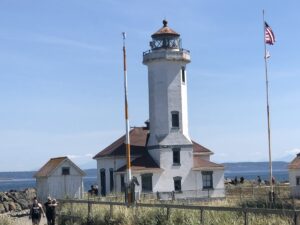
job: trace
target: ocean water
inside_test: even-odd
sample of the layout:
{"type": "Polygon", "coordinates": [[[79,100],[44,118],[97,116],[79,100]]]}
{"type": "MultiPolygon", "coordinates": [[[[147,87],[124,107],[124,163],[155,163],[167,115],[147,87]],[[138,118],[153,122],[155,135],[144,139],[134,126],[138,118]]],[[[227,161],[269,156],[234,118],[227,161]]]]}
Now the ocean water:
{"type": "MultiPolygon", "coordinates": [[[[269,180],[269,163],[267,162],[245,162],[241,163],[224,163],[225,170],[224,177],[227,178],[234,179],[236,176],[238,179],[243,176],[245,179],[250,180],[256,180],[258,175],[259,176],[260,176],[262,180],[269,180]]],[[[276,181],[281,182],[288,181],[288,163],[286,162],[281,162],[277,161],[279,162],[273,162],[272,165],[273,176],[274,176],[276,181]]]]}
{"type": "MultiPolygon", "coordinates": [[[[0,178],[0,192],[2,192],[12,190],[23,190],[27,188],[35,188],[36,186],[36,179],[30,178],[22,178],[20,179],[16,178],[14,179],[5,179],[1,180],[0,178]]],[[[92,185],[97,183],[97,177],[84,177],[83,179],[84,187],[84,191],[88,191],[92,185]]]]}
{"type": "MultiPolygon", "coordinates": [[[[240,172],[241,171],[237,171],[233,172],[225,172],[224,175],[225,178],[234,179],[236,176],[238,179],[243,176],[246,180],[257,180],[257,176],[260,176],[262,180],[266,180],[269,181],[269,171],[252,171],[244,172],[246,171],[240,172]]],[[[275,177],[275,180],[279,182],[284,182],[288,181],[288,170],[282,170],[280,171],[276,170],[278,171],[273,171],[273,177],[275,177]]]]}
{"type": "MultiPolygon", "coordinates": [[[[240,163],[223,163],[225,169],[224,173],[224,177],[227,178],[234,179],[235,177],[239,178],[243,176],[247,180],[256,180],[258,175],[263,180],[269,180],[269,166],[268,162],[242,162],[240,163]]],[[[30,187],[36,187],[36,182],[33,177],[35,173],[34,171],[28,171],[26,172],[0,172],[0,191],[19,190],[23,190],[30,187]]],[[[288,162],[273,162],[273,175],[278,182],[288,181],[288,162]]],[[[96,184],[97,180],[97,169],[90,169],[85,171],[87,175],[83,180],[84,184],[84,190],[87,191],[89,190],[91,185],[96,184]]]]}

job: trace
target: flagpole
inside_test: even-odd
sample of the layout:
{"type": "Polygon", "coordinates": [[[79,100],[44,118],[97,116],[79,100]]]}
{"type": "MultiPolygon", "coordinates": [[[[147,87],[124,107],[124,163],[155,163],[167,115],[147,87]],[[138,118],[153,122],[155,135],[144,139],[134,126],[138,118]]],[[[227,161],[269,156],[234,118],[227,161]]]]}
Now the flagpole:
{"type": "Polygon", "coordinates": [[[128,111],[127,88],[127,77],[126,58],[126,49],[125,44],[126,36],[125,32],[122,33],[123,37],[123,55],[124,75],[124,82],[125,102],[125,113],[126,133],[126,137],[125,141],[126,149],[126,154],[127,170],[126,168],[127,176],[127,198],[126,200],[130,205],[131,201],[131,195],[130,184],[132,179],[131,172],[131,168],[130,149],[130,142],[129,131],[130,127],[129,124],[128,111]]]}
{"type": "Polygon", "coordinates": [[[269,95],[269,85],[268,76],[267,57],[267,53],[265,36],[266,34],[265,35],[266,30],[265,28],[264,9],[263,12],[263,29],[264,47],[264,52],[265,70],[266,88],[266,96],[267,112],[267,116],[268,134],[268,144],[269,162],[269,173],[270,191],[270,201],[273,202],[273,192],[274,194],[272,178],[273,177],[272,164],[272,160],[271,141],[271,137],[270,122],[269,95]]]}

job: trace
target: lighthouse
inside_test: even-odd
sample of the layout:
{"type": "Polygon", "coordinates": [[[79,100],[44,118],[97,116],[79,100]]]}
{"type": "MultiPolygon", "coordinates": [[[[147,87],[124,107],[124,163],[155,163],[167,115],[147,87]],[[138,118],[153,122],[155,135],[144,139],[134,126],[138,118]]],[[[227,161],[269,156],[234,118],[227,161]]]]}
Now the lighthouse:
{"type": "MultiPolygon", "coordinates": [[[[168,22],[164,20],[163,25],[158,31],[151,35],[150,45],[150,49],[143,53],[143,64],[147,66],[148,70],[149,120],[146,127],[135,127],[130,130],[131,158],[132,174],[137,180],[140,185],[136,187],[136,191],[144,193],[155,193],[160,198],[165,199],[170,197],[170,193],[175,193],[175,198],[200,197],[222,197],[225,195],[224,188],[224,167],[209,160],[213,152],[191,139],[189,132],[188,113],[187,86],[187,66],[191,61],[190,52],[182,48],[181,39],[180,34],[176,32],[168,26],[168,22]]],[[[120,192],[124,191],[124,181],[126,169],[125,153],[126,139],[124,135],[112,143],[100,152],[94,157],[97,161],[99,187],[105,187],[105,190],[120,192]]]]}
{"type": "Polygon", "coordinates": [[[143,64],[147,65],[148,69],[149,110],[150,130],[150,134],[148,144],[148,148],[150,153],[159,163],[160,159],[158,156],[161,149],[171,148],[175,148],[179,149],[186,148],[192,149],[192,143],[189,135],[188,126],[187,82],[187,69],[186,65],[190,62],[190,52],[182,48],[180,35],[168,26],[168,22],[164,19],[163,27],[153,34],[150,43],[150,50],[143,53],[143,64]]]}

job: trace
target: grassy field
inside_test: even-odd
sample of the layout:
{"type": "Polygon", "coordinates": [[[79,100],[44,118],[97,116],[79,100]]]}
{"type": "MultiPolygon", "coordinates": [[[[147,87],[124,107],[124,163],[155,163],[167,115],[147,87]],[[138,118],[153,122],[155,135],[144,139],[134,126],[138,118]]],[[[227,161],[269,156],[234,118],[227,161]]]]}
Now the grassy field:
{"type": "MultiPolygon", "coordinates": [[[[101,205],[92,205],[90,217],[88,217],[88,209],[87,204],[73,204],[73,207],[69,204],[61,204],[58,210],[62,214],[77,217],[72,220],[61,217],[58,221],[58,225],[149,225],[200,225],[200,210],[172,209],[168,212],[166,208],[127,207],[123,206],[114,206],[112,216],[109,206],[101,205]]],[[[227,197],[223,199],[206,201],[169,201],[168,204],[189,204],[203,206],[243,207],[252,208],[268,208],[271,206],[268,200],[268,187],[262,186],[254,186],[251,184],[246,184],[242,186],[231,186],[227,187],[227,197]]],[[[204,225],[233,225],[244,224],[244,214],[241,212],[230,212],[204,211],[203,216],[204,225]]],[[[248,225],[287,225],[294,224],[293,218],[290,216],[267,215],[248,213],[248,225]]],[[[289,193],[286,187],[277,188],[278,198],[272,208],[279,209],[292,209],[298,206],[298,201],[289,198],[289,193]]],[[[105,201],[111,201],[124,202],[124,198],[122,197],[113,197],[103,198],[99,197],[93,198],[90,200],[105,201]]],[[[0,225],[14,225],[19,224],[7,217],[0,217],[0,225]]],[[[152,198],[146,198],[140,201],[144,203],[163,203],[152,198]]]]}
{"type": "MultiPolygon", "coordinates": [[[[83,225],[87,224],[92,225],[155,225],[200,225],[200,212],[196,210],[190,210],[172,209],[169,214],[169,217],[166,209],[150,208],[136,208],[138,207],[129,208],[122,206],[119,207],[115,206],[113,210],[113,215],[111,219],[110,214],[110,210],[108,206],[94,205],[91,215],[91,220],[88,221],[86,205],[74,205],[72,214],[81,218],[72,222],[69,220],[60,220],[59,225],[83,225]]],[[[205,211],[203,216],[205,225],[233,225],[244,224],[244,218],[242,213],[232,212],[225,212],[205,211]]],[[[283,216],[276,216],[274,215],[270,216],[250,214],[248,218],[249,225],[289,225],[294,223],[291,217],[283,216]]],[[[62,209],[65,214],[70,214],[70,207],[66,207],[62,209]]],[[[216,202],[212,205],[216,206],[216,202]]],[[[224,205],[223,201],[221,205],[224,205]]]]}

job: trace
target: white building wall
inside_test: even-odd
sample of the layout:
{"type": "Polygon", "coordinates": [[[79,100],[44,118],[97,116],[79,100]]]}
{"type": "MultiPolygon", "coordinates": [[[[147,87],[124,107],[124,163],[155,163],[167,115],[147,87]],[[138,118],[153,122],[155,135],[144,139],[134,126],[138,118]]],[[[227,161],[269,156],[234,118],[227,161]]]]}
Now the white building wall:
{"type": "MultiPolygon", "coordinates": [[[[171,126],[172,117],[170,112],[174,111],[179,111],[179,130],[175,131],[183,135],[175,137],[180,144],[190,144],[191,142],[189,137],[188,126],[187,94],[186,81],[183,85],[181,81],[181,69],[186,65],[187,61],[180,57],[176,58],[176,60],[169,60],[167,58],[159,58],[159,60],[147,61],[148,69],[149,100],[150,133],[150,136],[148,146],[154,146],[160,144],[160,141],[164,139],[164,145],[170,145],[174,144],[174,138],[172,138],[168,142],[166,138],[172,131],[171,126]]],[[[169,55],[174,53],[170,52],[166,51],[169,55]]],[[[154,55],[154,53],[149,53],[154,55]]]]}
{"type": "Polygon", "coordinates": [[[37,188],[39,195],[40,200],[45,201],[49,195],[50,196],[57,199],[62,198],[68,197],[73,198],[82,198],[84,190],[83,189],[83,176],[79,173],[77,169],[74,168],[72,164],[66,161],[55,170],[49,177],[41,178],[37,178],[37,188]],[[70,167],[70,175],[62,175],[62,167],[70,167]]]}
{"type": "Polygon", "coordinates": [[[197,196],[210,197],[223,197],[225,196],[224,179],[224,170],[208,170],[210,169],[204,171],[212,171],[213,173],[213,189],[203,189],[203,182],[202,175],[202,171],[194,171],[194,172],[196,175],[197,191],[198,189],[197,196]]]}
{"type": "MultiPolygon", "coordinates": [[[[300,170],[295,170],[295,169],[293,170],[289,169],[289,183],[290,187],[292,187],[296,186],[296,177],[300,177],[300,170]]],[[[300,186],[299,187],[300,189],[300,186]]]]}
{"type": "Polygon", "coordinates": [[[161,176],[157,177],[156,185],[154,187],[154,191],[167,192],[174,191],[174,177],[181,177],[182,190],[195,190],[195,183],[192,181],[196,178],[191,175],[191,169],[193,165],[192,150],[191,148],[181,148],[180,153],[180,159],[181,165],[173,165],[173,153],[172,149],[169,148],[165,149],[160,149],[160,157],[161,161],[160,166],[163,170],[161,176]]]}
{"type": "MultiPolygon", "coordinates": [[[[107,194],[110,193],[110,169],[112,168],[114,171],[123,166],[126,165],[126,158],[124,157],[103,157],[105,158],[101,158],[97,159],[97,181],[99,188],[99,195],[101,190],[100,191],[101,186],[100,173],[101,169],[105,169],[106,187],[106,192],[107,194]]],[[[117,186],[117,187],[121,187],[120,186],[117,181],[121,179],[115,175],[114,178],[115,179],[114,184],[118,185],[117,186]]],[[[118,192],[121,190],[116,189],[116,192],[118,192]]],[[[134,159],[133,157],[132,160],[134,159]]]]}
{"type": "Polygon", "coordinates": [[[37,193],[37,197],[39,201],[43,201],[48,197],[49,191],[47,183],[47,178],[45,177],[38,177],[36,180],[37,193]]]}
{"type": "Polygon", "coordinates": [[[300,170],[294,169],[289,169],[289,185],[291,189],[291,192],[294,197],[299,197],[300,195],[300,185],[297,185],[296,180],[297,177],[300,177],[300,170]]]}

